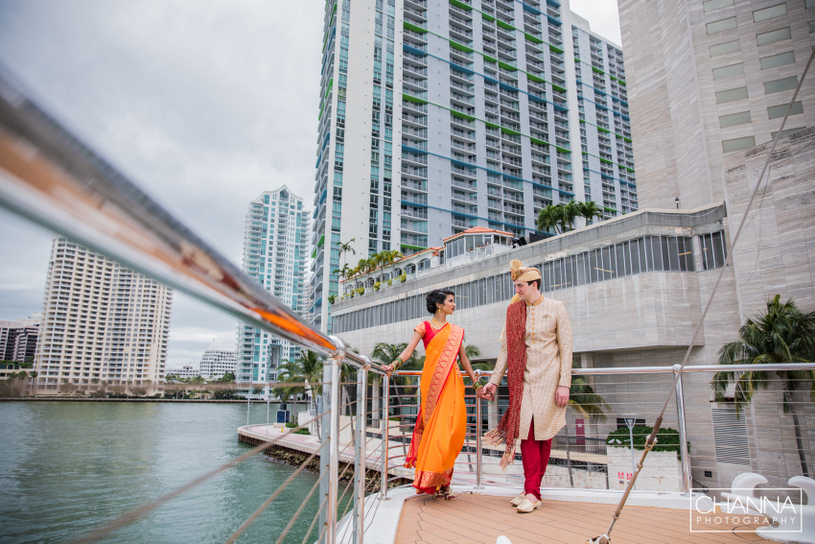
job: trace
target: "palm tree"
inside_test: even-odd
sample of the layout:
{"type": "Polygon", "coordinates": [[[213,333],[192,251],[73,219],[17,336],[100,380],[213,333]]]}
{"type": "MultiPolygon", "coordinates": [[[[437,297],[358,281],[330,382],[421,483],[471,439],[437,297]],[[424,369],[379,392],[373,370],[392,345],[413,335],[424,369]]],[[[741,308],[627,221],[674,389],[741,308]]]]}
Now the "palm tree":
{"type": "MultiPolygon", "coordinates": [[[[392,344],[382,343],[376,343],[371,358],[383,365],[388,365],[400,355],[407,348],[407,343],[392,344]]],[[[401,385],[406,379],[392,376],[389,381],[390,384],[388,393],[389,399],[399,394],[397,390],[397,385],[401,385]]],[[[411,356],[402,366],[402,370],[413,370],[412,366],[416,365],[415,357],[411,356]]],[[[394,407],[394,415],[401,416],[401,406],[395,405],[394,407]]]]}
{"type": "Polygon", "coordinates": [[[561,232],[566,232],[574,229],[574,222],[577,217],[581,216],[581,203],[573,200],[564,205],[558,204],[563,206],[563,213],[561,219],[561,232]]]}
{"type": "MultiPolygon", "coordinates": [[[[743,406],[751,402],[755,390],[761,388],[766,389],[769,383],[767,371],[761,370],[761,364],[807,362],[815,360],[815,312],[802,313],[791,299],[782,305],[779,294],[767,303],[767,312],[749,319],[739,332],[739,340],[724,345],[719,351],[718,361],[720,365],[741,364],[756,365],[756,370],[740,373],[724,371],[715,374],[709,387],[715,392],[716,402],[726,403],[725,394],[728,384],[735,383],[734,405],[738,416],[743,406]]],[[[815,403],[815,371],[811,370],[776,371],[782,385],[783,412],[792,416],[797,444],[799,458],[804,476],[809,476],[798,415],[792,397],[793,391],[806,385],[810,386],[810,399],[815,403]]]]}
{"type": "Polygon", "coordinates": [[[556,206],[550,205],[540,211],[538,216],[537,223],[538,230],[542,231],[551,232],[558,235],[558,228],[560,224],[560,218],[562,214],[562,206],[560,205],[556,206]]]}
{"type": "Polygon", "coordinates": [[[391,266],[391,278],[393,278],[393,271],[394,263],[399,259],[403,258],[403,254],[397,250],[392,250],[383,252],[383,265],[387,265],[391,266]]]}
{"type": "Polygon", "coordinates": [[[580,202],[580,216],[586,219],[587,225],[594,218],[603,219],[602,209],[598,206],[596,202],[592,201],[585,202],[580,202]]]}
{"type": "MultiPolygon", "coordinates": [[[[309,384],[307,385],[274,387],[272,392],[284,401],[294,394],[309,393],[313,401],[318,396],[322,395],[323,367],[323,361],[316,353],[306,350],[301,350],[300,355],[296,361],[286,361],[281,364],[278,373],[278,382],[309,384]]],[[[318,439],[320,436],[319,418],[316,424],[318,439]]]]}
{"type": "Polygon", "coordinates": [[[346,262],[341,269],[337,269],[332,272],[337,275],[339,279],[343,279],[348,278],[351,274],[353,269],[346,262]]]}
{"type": "Polygon", "coordinates": [[[604,412],[610,410],[610,408],[603,397],[595,393],[591,385],[588,384],[587,376],[580,375],[572,376],[568,406],[584,417],[589,418],[593,421],[598,422],[605,422],[607,419],[604,412]]]}
{"type": "Polygon", "coordinates": [[[338,256],[341,262],[343,262],[343,255],[350,252],[355,255],[356,253],[355,249],[352,247],[352,243],[356,241],[354,237],[347,242],[338,244],[338,256]]]}

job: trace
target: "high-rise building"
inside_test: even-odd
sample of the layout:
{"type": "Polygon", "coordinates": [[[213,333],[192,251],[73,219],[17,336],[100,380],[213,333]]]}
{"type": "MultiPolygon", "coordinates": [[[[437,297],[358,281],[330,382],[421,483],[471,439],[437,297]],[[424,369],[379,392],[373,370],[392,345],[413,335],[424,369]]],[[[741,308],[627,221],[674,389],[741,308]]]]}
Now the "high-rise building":
{"type": "MultiPolygon", "coordinates": [[[[246,219],[243,259],[243,270],[294,311],[302,315],[306,313],[304,293],[305,264],[307,247],[308,214],[303,208],[303,199],[293,194],[285,185],[277,190],[264,192],[250,203],[246,219]]],[[[238,363],[236,377],[238,382],[265,382],[276,379],[278,366],[281,360],[296,359],[299,355],[299,347],[250,325],[240,323],[238,329],[238,363]]]]}
{"type": "Polygon", "coordinates": [[[407,255],[440,243],[444,238],[478,225],[518,235],[536,231],[536,217],[545,206],[574,200],[595,200],[607,217],[637,209],[621,50],[590,32],[587,22],[571,14],[567,1],[451,0],[447,3],[412,0],[331,0],[326,4],[313,227],[314,256],[310,310],[314,325],[331,332],[328,295],[337,295],[341,245],[352,244],[358,258],[396,249],[407,255]]]}
{"type": "Polygon", "coordinates": [[[583,200],[596,202],[606,217],[611,217],[637,210],[638,205],[629,113],[622,50],[591,31],[588,21],[571,12],[575,71],[584,192],[583,200]]]}
{"type": "Polygon", "coordinates": [[[35,356],[40,324],[40,314],[36,314],[30,318],[11,321],[0,321],[0,360],[6,361],[23,362],[32,362],[35,356]]]}
{"type": "MultiPolygon", "coordinates": [[[[646,0],[619,0],[619,8],[628,79],[628,88],[640,186],[640,204],[644,207],[680,207],[689,209],[729,198],[725,186],[725,160],[732,154],[769,142],[778,130],[812,49],[815,29],[815,0],[793,0],[781,2],[773,0],[696,0],[685,2],[654,2],[646,0]]],[[[802,86],[785,127],[785,133],[815,126],[815,85],[810,82],[802,86]]]]}
{"type": "Polygon", "coordinates": [[[237,369],[237,353],[234,348],[234,345],[212,344],[204,353],[200,362],[198,374],[206,379],[217,379],[222,377],[227,373],[236,373],[237,369]]]}
{"type": "Polygon", "coordinates": [[[98,382],[106,382],[112,385],[127,384],[138,385],[152,391],[164,380],[173,290],[63,237],[55,237],[52,246],[46,285],[39,340],[35,360],[35,368],[38,372],[36,387],[41,392],[51,393],[63,384],[71,384],[83,390],[98,382]]]}

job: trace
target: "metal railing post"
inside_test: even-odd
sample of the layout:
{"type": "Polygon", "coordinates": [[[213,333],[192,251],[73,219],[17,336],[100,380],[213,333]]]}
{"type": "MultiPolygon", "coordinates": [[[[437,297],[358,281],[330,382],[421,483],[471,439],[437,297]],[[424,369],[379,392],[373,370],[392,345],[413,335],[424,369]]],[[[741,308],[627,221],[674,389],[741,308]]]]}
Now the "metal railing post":
{"type": "MultiPolygon", "coordinates": [[[[692,483],[691,462],[687,446],[687,435],[686,420],[683,391],[683,383],[681,373],[676,380],[675,393],[678,419],[680,448],[680,457],[682,473],[682,490],[685,495],[692,493],[692,483]]],[[[677,364],[673,367],[675,377],[681,368],[681,365],[677,364]]]]}
{"type": "Polygon", "coordinates": [[[332,334],[331,339],[337,347],[336,351],[325,361],[328,367],[330,379],[328,384],[324,384],[323,392],[330,391],[329,398],[329,428],[328,432],[329,470],[328,474],[329,482],[326,509],[325,544],[336,544],[337,528],[339,522],[338,517],[339,466],[340,440],[339,422],[340,414],[341,368],[345,355],[346,348],[343,340],[332,334]]]}
{"type": "MultiPolygon", "coordinates": [[[[481,399],[476,391],[475,399],[476,405],[476,423],[475,427],[476,431],[476,446],[477,450],[476,465],[476,489],[483,489],[482,480],[482,404],[481,399]]],[[[481,370],[475,370],[476,379],[480,379],[481,374],[481,370]]]]}
{"type": "Polygon", "coordinates": [[[357,375],[357,444],[357,454],[355,472],[357,489],[356,520],[355,544],[362,544],[364,539],[365,500],[366,480],[367,404],[368,397],[367,392],[368,371],[371,365],[367,357],[363,356],[367,363],[359,369],[357,375]]]}
{"type": "Polygon", "coordinates": [[[388,456],[389,452],[388,448],[389,436],[389,394],[390,376],[384,375],[382,381],[382,405],[383,423],[381,451],[381,476],[380,495],[379,500],[387,500],[387,491],[388,469],[389,465],[388,456]]]}

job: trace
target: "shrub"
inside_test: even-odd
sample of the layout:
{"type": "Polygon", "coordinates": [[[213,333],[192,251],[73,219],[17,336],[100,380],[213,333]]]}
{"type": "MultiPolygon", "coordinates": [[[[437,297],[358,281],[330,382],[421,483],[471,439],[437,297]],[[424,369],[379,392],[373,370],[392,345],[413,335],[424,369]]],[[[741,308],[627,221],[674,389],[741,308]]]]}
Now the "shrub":
{"type": "MultiPolygon", "coordinates": [[[[679,448],[680,444],[678,431],[672,428],[662,427],[657,434],[657,442],[651,451],[673,451],[679,454],[679,448]]],[[[630,447],[629,442],[630,439],[628,427],[624,427],[611,432],[606,439],[606,445],[614,447],[630,447]]],[[[641,425],[635,425],[632,431],[633,433],[634,448],[638,450],[643,450],[647,439],[654,427],[641,425]]],[[[688,450],[690,453],[690,442],[688,442],[688,450]]]]}
{"type": "Polygon", "coordinates": [[[306,435],[310,435],[310,433],[308,429],[306,428],[302,428],[295,432],[294,434],[306,435]]]}
{"type": "Polygon", "coordinates": [[[376,291],[380,290],[381,284],[381,282],[375,282],[374,287],[374,288],[376,291]]]}
{"type": "Polygon", "coordinates": [[[286,422],[285,425],[288,428],[294,428],[298,426],[296,422],[292,421],[288,421],[290,422],[286,422]]]}

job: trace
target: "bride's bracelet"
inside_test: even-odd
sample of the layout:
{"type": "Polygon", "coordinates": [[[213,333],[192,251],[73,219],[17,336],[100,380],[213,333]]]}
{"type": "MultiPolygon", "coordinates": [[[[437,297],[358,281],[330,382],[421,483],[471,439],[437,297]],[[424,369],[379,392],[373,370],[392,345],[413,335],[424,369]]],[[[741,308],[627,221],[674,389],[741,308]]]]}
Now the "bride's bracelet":
{"type": "Polygon", "coordinates": [[[394,370],[398,370],[398,368],[405,362],[400,358],[402,357],[398,357],[391,362],[394,367],[393,371],[394,370]]]}
{"type": "Polygon", "coordinates": [[[473,387],[475,391],[477,391],[484,386],[482,384],[480,379],[473,381],[473,387]]]}

